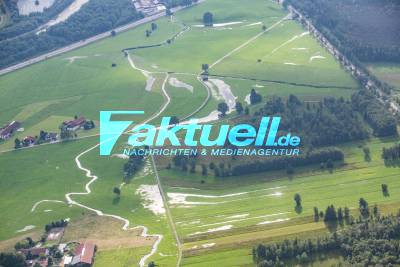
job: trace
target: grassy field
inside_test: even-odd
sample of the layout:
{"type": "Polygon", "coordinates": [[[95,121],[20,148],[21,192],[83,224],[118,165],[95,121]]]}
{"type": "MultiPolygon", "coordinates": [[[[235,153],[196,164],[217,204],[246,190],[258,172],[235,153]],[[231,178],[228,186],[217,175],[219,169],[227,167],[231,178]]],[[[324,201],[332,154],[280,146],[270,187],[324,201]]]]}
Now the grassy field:
{"type": "Polygon", "coordinates": [[[378,64],[367,64],[368,68],[380,79],[395,87],[396,91],[400,91],[400,64],[380,63],[378,64]]]}
{"type": "MultiPolygon", "coordinates": [[[[158,28],[148,39],[143,32],[150,28],[148,24],[15,72],[0,77],[0,124],[15,120],[22,121],[25,131],[15,136],[37,135],[40,130],[56,131],[61,122],[78,114],[97,121],[100,110],[145,110],[145,115],[135,120],[140,121],[156,113],[165,102],[161,88],[167,74],[193,87],[193,91],[172,85],[169,78],[165,88],[172,100],[163,113],[152,122],[158,122],[163,115],[175,115],[182,119],[201,106],[207,96],[207,90],[197,79],[203,63],[214,64],[210,73],[233,77],[213,77],[223,81],[229,86],[236,100],[244,103],[252,87],[265,96],[295,94],[305,101],[318,101],[327,96],[349,98],[359,86],[342,70],[337,62],[293,21],[285,20],[277,24],[287,14],[273,1],[254,0],[251,10],[243,0],[208,0],[198,6],[177,13],[174,20],[163,18],[157,21],[158,28]],[[140,70],[134,70],[121,50],[125,48],[162,42],[182,30],[182,22],[191,27],[169,45],[154,48],[130,51],[129,55],[137,67],[149,72],[156,80],[151,91],[146,91],[146,78],[140,70]],[[215,23],[242,22],[236,24],[206,29],[198,26],[206,9],[214,13],[215,23]],[[273,28],[246,45],[247,41],[261,33],[262,24],[273,28]],[[241,49],[229,54],[242,45],[241,49]]],[[[321,210],[330,204],[355,208],[359,197],[363,196],[371,203],[397,203],[400,185],[397,180],[398,169],[385,167],[380,159],[381,146],[388,146],[397,140],[373,140],[365,144],[371,148],[372,162],[365,162],[358,143],[344,145],[347,164],[331,173],[309,168],[299,169],[291,180],[282,172],[266,173],[223,180],[199,175],[188,175],[163,169],[159,169],[166,191],[170,194],[179,192],[188,203],[171,203],[173,217],[184,245],[184,266],[244,266],[251,263],[250,248],[253,243],[273,237],[279,239],[289,233],[296,235],[311,232],[326,232],[325,225],[312,223],[312,210],[316,202],[321,210]],[[303,211],[298,215],[294,210],[293,195],[298,192],[303,196],[303,211]],[[388,183],[391,196],[384,199],[379,189],[382,182],[388,183]],[[230,228],[224,231],[212,230],[224,226],[230,228]]],[[[108,222],[87,222],[89,211],[62,203],[45,202],[39,205],[35,211],[30,211],[36,202],[44,199],[64,201],[67,192],[82,192],[89,179],[76,167],[75,156],[98,143],[97,136],[71,142],[44,146],[0,154],[0,186],[5,189],[0,196],[0,245],[13,242],[15,237],[24,237],[29,234],[38,236],[47,222],[71,217],[71,226],[64,237],[69,240],[80,238],[96,240],[100,245],[95,266],[131,266],[151,250],[152,239],[132,246],[125,239],[139,240],[139,236],[117,232],[119,221],[112,223],[111,231],[122,245],[118,248],[107,245],[111,242],[106,233],[108,222]],[[96,229],[95,235],[83,234],[76,230],[81,226],[96,229]],[[35,226],[31,230],[17,232],[27,226],[35,226]]],[[[166,215],[156,215],[146,207],[151,201],[137,193],[141,186],[156,186],[154,171],[147,158],[145,168],[126,185],[122,185],[123,177],[122,167],[126,160],[116,157],[100,157],[97,148],[81,157],[81,164],[100,178],[91,185],[91,195],[72,196],[74,200],[93,208],[128,219],[131,227],[143,225],[149,228],[149,234],[162,234],[163,238],[155,255],[150,258],[160,266],[175,266],[178,252],[166,215]],[[121,198],[117,200],[111,190],[116,186],[121,186],[121,198]]],[[[207,116],[221,100],[213,96],[196,117],[207,116]]],[[[0,145],[0,151],[12,147],[13,139],[0,145]]],[[[90,132],[79,132],[79,136],[97,133],[97,128],[90,132]]],[[[118,150],[125,140],[119,142],[118,150]]]]}
{"type": "MultiPolygon", "coordinates": [[[[372,206],[375,202],[384,206],[392,212],[399,208],[400,199],[398,196],[400,191],[399,172],[398,167],[386,167],[380,157],[382,147],[387,147],[400,140],[392,139],[380,140],[374,139],[365,143],[355,143],[347,144],[342,147],[346,154],[346,161],[344,166],[336,168],[333,172],[321,171],[318,167],[299,169],[294,176],[289,177],[283,172],[273,172],[230,178],[224,178],[204,177],[200,175],[186,175],[176,171],[161,171],[164,183],[168,188],[169,199],[180,236],[185,242],[185,262],[190,266],[203,266],[217,264],[222,258],[223,252],[213,260],[213,255],[217,252],[211,252],[210,259],[206,256],[213,250],[239,249],[244,246],[250,248],[252,244],[283,239],[290,236],[309,235],[328,231],[323,223],[314,223],[312,215],[314,206],[324,211],[328,205],[333,204],[337,207],[350,207],[353,215],[357,217],[358,199],[363,196],[372,206]],[[300,213],[296,212],[293,197],[297,192],[302,196],[303,209],[300,213]],[[372,157],[370,162],[365,162],[362,147],[366,146],[370,148],[372,157]],[[382,182],[388,184],[390,189],[390,196],[383,196],[381,189],[382,182]],[[208,259],[203,262],[197,259],[208,259]],[[204,184],[199,182],[205,180],[204,184]]],[[[240,252],[237,261],[242,262],[246,257],[240,252]]]]}

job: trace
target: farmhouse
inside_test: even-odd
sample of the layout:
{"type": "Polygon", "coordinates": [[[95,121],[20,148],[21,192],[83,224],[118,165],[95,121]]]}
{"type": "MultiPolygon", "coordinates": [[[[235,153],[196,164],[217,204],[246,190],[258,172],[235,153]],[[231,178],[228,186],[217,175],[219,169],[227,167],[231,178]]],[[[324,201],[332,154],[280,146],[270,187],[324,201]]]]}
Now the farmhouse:
{"type": "Polygon", "coordinates": [[[53,142],[57,141],[58,135],[57,133],[50,133],[46,132],[44,136],[44,140],[42,141],[47,142],[53,142]]]}
{"type": "Polygon", "coordinates": [[[79,118],[69,121],[67,121],[63,122],[63,125],[65,125],[67,130],[72,130],[74,131],[79,129],[83,127],[83,126],[86,122],[86,119],[83,117],[79,117],[79,118]]]}
{"type": "Polygon", "coordinates": [[[36,258],[42,255],[47,256],[49,255],[49,250],[46,248],[41,248],[33,247],[35,248],[23,249],[19,250],[19,252],[20,252],[26,256],[30,255],[30,257],[35,258],[36,258]]]}
{"type": "Polygon", "coordinates": [[[166,10],[166,7],[158,0],[134,0],[133,3],[135,7],[136,10],[145,14],[146,15],[152,15],[162,11],[166,10]]]}
{"type": "Polygon", "coordinates": [[[1,128],[0,129],[0,139],[6,140],[10,138],[14,132],[18,130],[20,128],[21,124],[20,122],[16,121],[12,121],[12,122],[5,126],[1,128]]]}
{"type": "Polygon", "coordinates": [[[49,232],[47,238],[47,239],[52,241],[55,240],[59,239],[64,233],[65,228],[63,227],[55,227],[57,228],[52,228],[49,232]]]}
{"type": "Polygon", "coordinates": [[[89,242],[85,242],[84,244],[81,244],[75,248],[75,256],[71,256],[67,257],[64,258],[64,266],[70,266],[87,267],[92,266],[93,262],[94,262],[95,246],[94,244],[89,242]]]}
{"type": "Polygon", "coordinates": [[[26,146],[31,146],[35,144],[36,140],[36,138],[31,136],[28,136],[24,138],[23,141],[23,145],[26,146]]]}

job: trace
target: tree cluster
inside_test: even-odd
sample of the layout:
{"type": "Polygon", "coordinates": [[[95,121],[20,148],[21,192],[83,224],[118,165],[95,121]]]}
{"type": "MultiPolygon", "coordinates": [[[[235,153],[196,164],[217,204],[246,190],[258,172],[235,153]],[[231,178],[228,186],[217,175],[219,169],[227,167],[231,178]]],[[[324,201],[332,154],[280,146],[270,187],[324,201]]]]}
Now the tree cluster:
{"type": "Polygon", "coordinates": [[[23,255],[18,253],[19,254],[13,253],[0,253],[0,266],[7,267],[24,267],[26,266],[25,261],[25,259],[23,255]]]}
{"type": "Polygon", "coordinates": [[[368,137],[368,131],[359,113],[353,107],[351,102],[343,99],[327,98],[318,103],[307,103],[300,101],[295,95],[290,95],[286,101],[279,97],[273,97],[269,98],[263,108],[256,112],[252,119],[257,126],[263,116],[279,116],[282,118],[280,128],[283,133],[289,132],[301,136],[303,145],[314,146],[328,146],[350,141],[363,139],[368,137]]]}
{"type": "Polygon", "coordinates": [[[397,144],[389,148],[383,148],[382,153],[382,158],[383,158],[385,162],[396,162],[400,160],[400,144],[397,144]]]}
{"type": "Polygon", "coordinates": [[[52,229],[55,228],[62,227],[66,227],[68,225],[68,221],[63,219],[58,221],[52,222],[50,223],[45,225],[45,231],[48,232],[52,229]]]}
{"type": "Polygon", "coordinates": [[[49,51],[98,34],[109,31],[114,28],[142,18],[143,14],[137,12],[132,4],[130,0],[111,1],[107,0],[98,0],[96,1],[90,1],[82,7],[79,11],[74,14],[67,20],[51,27],[47,31],[37,35],[36,33],[32,32],[24,34],[9,40],[0,41],[0,67],[5,67],[49,51]]]}
{"type": "Polygon", "coordinates": [[[49,7],[44,9],[43,12],[34,12],[27,15],[21,15],[18,10],[17,1],[6,1],[4,2],[10,14],[11,23],[6,26],[0,30],[0,41],[4,40],[8,38],[12,38],[36,29],[40,26],[44,24],[56,16],[70,5],[74,0],[57,0],[49,7]]]}
{"type": "Polygon", "coordinates": [[[135,155],[131,155],[129,158],[128,162],[125,163],[123,167],[124,174],[125,180],[128,180],[139,171],[142,167],[144,163],[144,158],[143,156],[135,155]]]}
{"type": "Polygon", "coordinates": [[[351,100],[355,110],[359,111],[363,116],[364,118],[369,124],[373,130],[375,136],[381,137],[397,135],[397,124],[396,120],[393,116],[377,99],[372,93],[366,90],[360,90],[352,96],[351,100]]]}
{"type": "Polygon", "coordinates": [[[253,258],[258,267],[279,266],[286,266],[286,262],[291,262],[303,264],[319,258],[328,253],[337,253],[343,256],[347,264],[353,266],[396,266],[400,264],[400,214],[385,217],[375,216],[357,220],[347,227],[326,236],[318,238],[314,240],[309,239],[305,240],[296,239],[265,245],[261,244],[253,249],[253,258]]]}

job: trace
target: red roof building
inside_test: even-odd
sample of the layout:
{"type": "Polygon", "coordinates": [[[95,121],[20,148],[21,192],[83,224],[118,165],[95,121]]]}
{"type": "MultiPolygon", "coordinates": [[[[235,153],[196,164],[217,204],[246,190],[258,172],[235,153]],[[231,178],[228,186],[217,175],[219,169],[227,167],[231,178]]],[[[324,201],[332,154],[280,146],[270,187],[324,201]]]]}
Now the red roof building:
{"type": "Polygon", "coordinates": [[[5,140],[10,138],[12,134],[20,128],[21,124],[21,123],[16,121],[12,121],[12,122],[5,126],[1,128],[0,129],[0,139],[4,139],[5,140]]]}
{"type": "Polygon", "coordinates": [[[30,255],[33,257],[39,257],[41,254],[47,256],[48,254],[48,249],[46,248],[31,248],[27,249],[22,249],[18,251],[22,253],[23,253],[25,256],[30,255]]]}
{"type": "Polygon", "coordinates": [[[63,124],[67,126],[68,129],[73,129],[73,130],[77,129],[81,127],[86,123],[86,119],[84,117],[80,117],[80,118],[73,120],[69,121],[65,121],[63,124]]]}
{"type": "Polygon", "coordinates": [[[95,246],[94,244],[89,242],[85,242],[84,244],[80,244],[75,250],[75,255],[72,260],[70,264],[72,266],[90,266],[93,264],[95,251],[95,246]]]}

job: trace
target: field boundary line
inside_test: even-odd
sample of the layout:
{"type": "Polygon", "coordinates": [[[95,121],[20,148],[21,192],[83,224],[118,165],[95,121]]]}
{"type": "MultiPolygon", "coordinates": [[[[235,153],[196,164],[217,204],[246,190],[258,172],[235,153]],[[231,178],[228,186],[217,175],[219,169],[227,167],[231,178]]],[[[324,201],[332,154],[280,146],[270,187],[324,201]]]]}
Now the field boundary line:
{"type": "Polygon", "coordinates": [[[172,231],[176,240],[178,251],[178,258],[176,266],[179,267],[180,265],[181,260],[183,252],[182,251],[182,244],[176,229],[176,226],[173,220],[171,211],[170,211],[168,203],[168,200],[164,192],[161,182],[153,155],[151,155],[152,163],[156,178],[159,190],[163,200],[165,209],[166,211],[167,218],[170,225],[172,231]]]}
{"type": "Polygon", "coordinates": [[[213,67],[221,62],[230,56],[243,48],[254,41],[267,32],[271,30],[284,21],[289,18],[290,18],[290,13],[283,17],[283,18],[276,22],[268,28],[260,33],[259,33],[248,40],[239,46],[232,50],[222,57],[213,63],[209,66],[209,69],[212,69],[213,67]]]}

